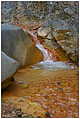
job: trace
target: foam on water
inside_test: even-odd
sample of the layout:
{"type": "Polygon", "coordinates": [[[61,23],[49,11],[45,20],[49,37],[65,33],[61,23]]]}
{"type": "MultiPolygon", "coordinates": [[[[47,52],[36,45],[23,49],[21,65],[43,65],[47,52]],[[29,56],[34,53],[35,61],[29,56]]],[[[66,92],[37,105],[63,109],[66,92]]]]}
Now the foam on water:
{"type": "Polygon", "coordinates": [[[43,61],[36,64],[32,66],[32,68],[37,69],[73,69],[75,67],[68,65],[70,64],[67,64],[63,62],[56,62],[58,61],[55,62],[51,60],[46,60],[48,61],[43,61]]]}

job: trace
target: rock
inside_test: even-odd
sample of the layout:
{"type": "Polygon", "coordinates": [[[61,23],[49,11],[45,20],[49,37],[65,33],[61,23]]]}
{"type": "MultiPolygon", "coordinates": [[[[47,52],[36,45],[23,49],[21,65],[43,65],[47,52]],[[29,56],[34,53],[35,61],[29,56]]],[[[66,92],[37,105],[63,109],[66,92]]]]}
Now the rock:
{"type": "Polygon", "coordinates": [[[22,113],[23,114],[21,110],[21,107],[20,109],[16,109],[16,113],[18,117],[22,117],[22,113]]]}
{"type": "Polygon", "coordinates": [[[44,46],[50,48],[48,49],[53,49],[53,48],[61,50],[59,49],[63,49],[60,51],[64,51],[68,59],[69,57],[70,59],[71,60],[75,63],[79,62],[78,61],[78,39],[74,34],[73,36],[73,32],[70,28],[69,30],[69,25],[63,20],[57,19],[59,20],[55,19],[54,19],[52,24],[51,31],[50,30],[48,33],[46,29],[51,28],[49,26],[45,26],[45,23],[42,29],[40,28],[39,32],[38,30],[38,35],[42,37],[43,39],[44,37],[44,42],[43,44],[44,46]]]}
{"type": "Polygon", "coordinates": [[[29,85],[27,84],[23,84],[19,86],[22,88],[24,88],[24,89],[29,87],[29,85]]]}
{"type": "MultiPolygon", "coordinates": [[[[15,60],[9,57],[3,52],[1,52],[1,80],[2,84],[6,79],[6,83],[5,81],[6,84],[4,84],[6,87],[9,85],[10,82],[11,84],[10,79],[19,67],[20,66],[18,62],[15,60]],[[8,80],[9,78],[9,82],[7,82],[8,80]]],[[[3,84],[2,86],[3,89],[3,84]]]]}
{"type": "Polygon", "coordinates": [[[74,14],[74,10],[73,12],[72,8],[66,8],[65,7],[64,12],[70,15],[74,14]]]}
{"type": "Polygon", "coordinates": [[[33,116],[25,113],[23,115],[22,113],[22,118],[35,118],[33,116]]]}
{"type": "Polygon", "coordinates": [[[45,112],[46,117],[49,118],[51,117],[49,112],[45,112]]]}
{"type": "Polygon", "coordinates": [[[44,47],[45,47],[49,49],[53,49],[54,47],[52,42],[50,38],[50,40],[48,39],[44,39],[45,42],[43,43],[44,47]]]}
{"type": "Polygon", "coordinates": [[[19,62],[20,62],[21,66],[32,64],[42,60],[42,55],[40,51],[41,50],[39,50],[34,46],[36,45],[32,42],[32,38],[28,33],[24,34],[26,33],[20,28],[14,25],[7,24],[3,24],[2,26],[1,33],[1,37],[2,43],[1,41],[2,45],[1,43],[2,49],[2,51],[6,53],[9,57],[13,58],[19,62]],[[37,51],[38,53],[38,58],[37,55],[37,51]]]}
{"type": "Polygon", "coordinates": [[[47,37],[47,39],[51,40],[52,38],[53,40],[53,36],[52,33],[49,33],[47,37]]]}
{"type": "Polygon", "coordinates": [[[15,118],[22,117],[23,113],[21,109],[19,108],[17,109],[13,104],[7,103],[2,103],[1,106],[2,110],[1,111],[1,117],[4,118],[15,118]]]}
{"type": "Polygon", "coordinates": [[[50,21],[52,25],[51,25],[54,30],[69,30],[69,26],[66,21],[65,21],[61,19],[55,18],[51,21],[50,21]]]}
{"type": "MultiPolygon", "coordinates": [[[[56,31],[57,32],[53,32],[53,36],[54,36],[57,42],[62,48],[73,62],[77,62],[78,56],[78,52],[77,54],[78,50],[78,39],[77,38],[73,36],[72,32],[69,32],[65,30],[62,30],[58,32],[56,31]]],[[[54,41],[53,40],[53,42],[54,42],[54,41]]]]}
{"type": "Polygon", "coordinates": [[[45,38],[47,36],[49,36],[47,35],[51,32],[51,28],[49,27],[41,27],[39,28],[37,33],[39,34],[37,35],[43,38],[45,38]]]}

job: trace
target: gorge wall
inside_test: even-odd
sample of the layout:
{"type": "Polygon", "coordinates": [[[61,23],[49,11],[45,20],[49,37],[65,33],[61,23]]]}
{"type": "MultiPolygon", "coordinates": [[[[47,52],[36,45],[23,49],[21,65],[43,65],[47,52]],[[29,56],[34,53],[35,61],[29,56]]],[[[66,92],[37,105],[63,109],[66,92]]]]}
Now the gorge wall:
{"type": "Polygon", "coordinates": [[[7,2],[3,1],[1,5],[1,10],[2,8],[1,15],[1,22],[4,23],[13,23],[18,24],[29,25],[34,24],[34,27],[36,23],[38,24],[42,24],[43,27],[51,27],[53,31],[51,32],[54,32],[53,35],[57,41],[57,42],[66,53],[72,61],[78,64],[78,55],[79,57],[78,50],[78,44],[79,40],[78,36],[79,32],[79,2],[75,1],[70,2],[66,1],[61,2],[53,1],[54,2],[46,1],[29,1],[9,2],[9,1],[7,2]]]}

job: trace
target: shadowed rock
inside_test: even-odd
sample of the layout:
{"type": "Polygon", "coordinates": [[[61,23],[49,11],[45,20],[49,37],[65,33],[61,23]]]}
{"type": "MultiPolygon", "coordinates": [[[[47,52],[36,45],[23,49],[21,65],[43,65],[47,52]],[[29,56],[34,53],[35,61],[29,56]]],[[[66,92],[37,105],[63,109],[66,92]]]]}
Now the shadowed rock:
{"type": "MultiPolygon", "coordinates": [[[[19,62],[17,62],[17,61],[9,57],[4,52],[1,52],[1,82],[3,83],[6,80],[6,83],[5,83],[6,85],[4,87],[7,87],[11,81],[10,79],[13,75],[16,72],[20,65],[19,62]],[[8,81],[8,82],[7,82],[8,81]]],[[[3,87],[3,86],[2,87],[3,87]]]]}
{"type": "Polygon", "coordinates": [[[32,64],[42,60],[42,55],[40,51],[36,48],[35,47],[34,43],[32,41],[32,37],[27,33],[25,34],[23,30],[20,28],[14,25],[6,24],[4,24],[0,27],[2,27],[1,30],[1,37],[2,43],[1,41],[2,45],[1,43],[2,48],[1,46],[3,52],[5,52],[9,57],[13,58],[19,62],[20,62],[21,66],[32,64]],[[36,52],[40,53],[38,54],[38,58],[36,58],[36,52]],[[35,61],[32,60],[36,59],[35,60],[35,61]]]}

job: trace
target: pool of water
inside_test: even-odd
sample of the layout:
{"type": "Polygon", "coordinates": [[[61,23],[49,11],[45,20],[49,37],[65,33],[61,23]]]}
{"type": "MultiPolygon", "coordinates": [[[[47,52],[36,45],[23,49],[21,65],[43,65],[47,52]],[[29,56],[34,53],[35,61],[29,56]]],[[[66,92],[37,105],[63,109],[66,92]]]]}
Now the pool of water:
{"type": "Polygon", "coordinates": [[[62,62],[58,61],[55,61],[55,62],[51,60],[45,60],[47,61],[42,61],[32,66],[33,69],[46,69],[50,70],[61,69],[74,69],[74,66],[67,63],[62,62]]]}

